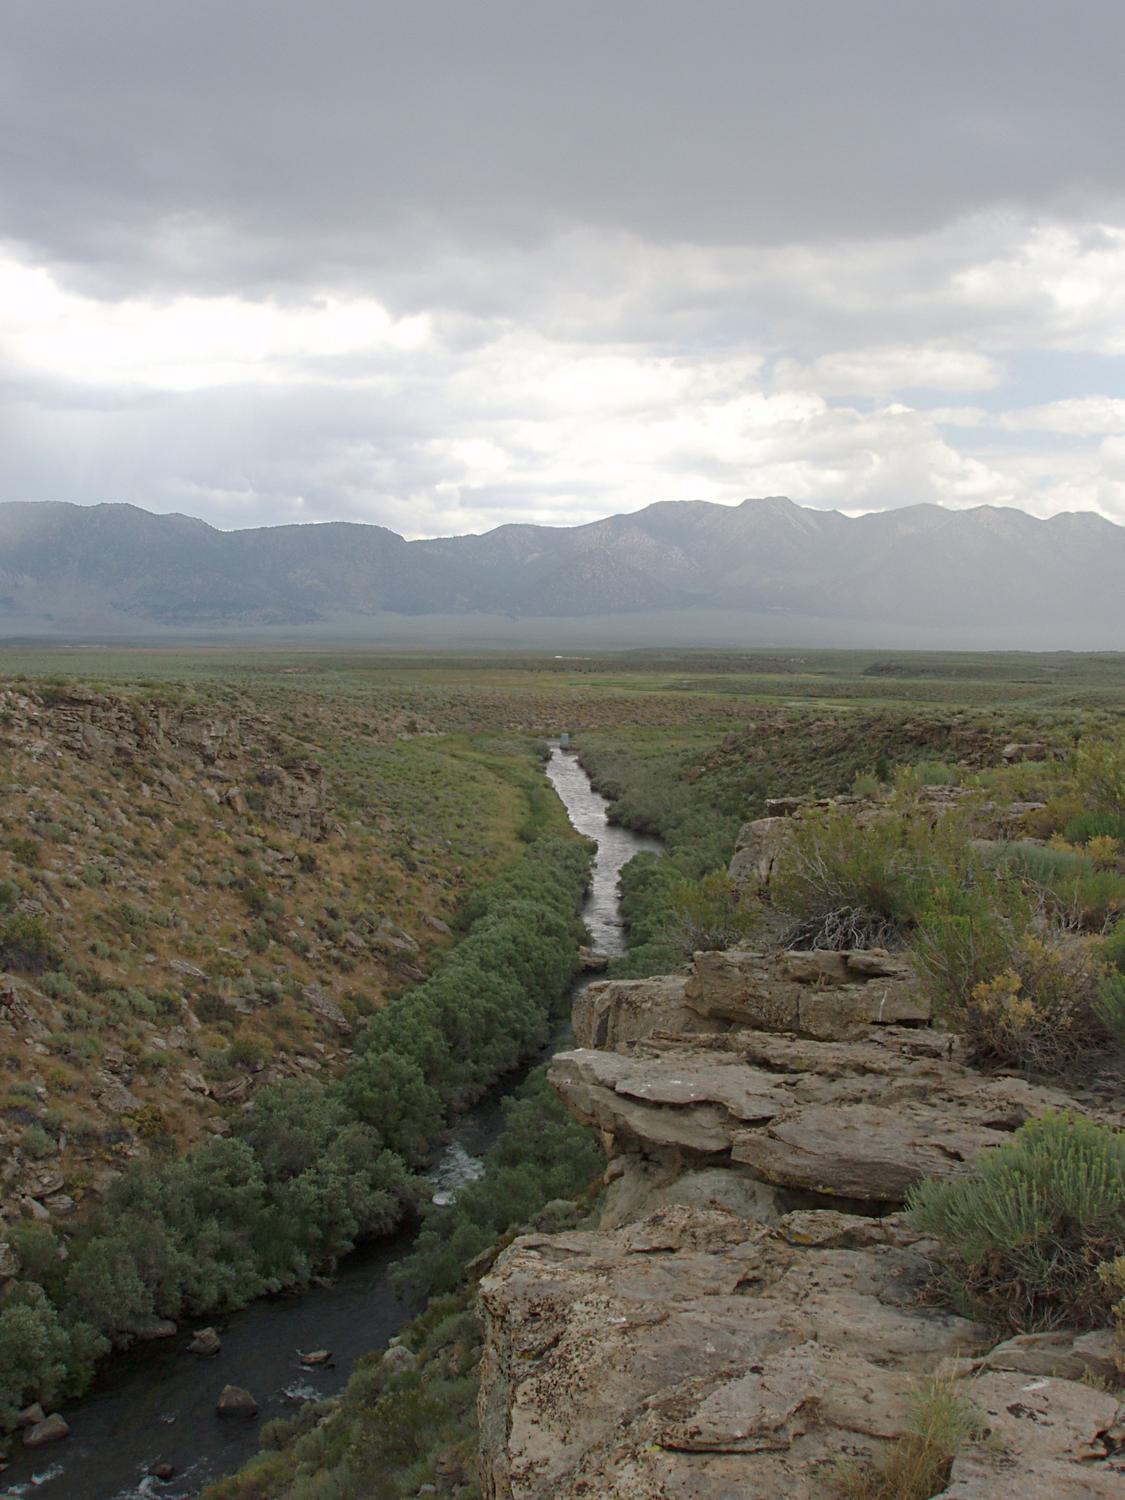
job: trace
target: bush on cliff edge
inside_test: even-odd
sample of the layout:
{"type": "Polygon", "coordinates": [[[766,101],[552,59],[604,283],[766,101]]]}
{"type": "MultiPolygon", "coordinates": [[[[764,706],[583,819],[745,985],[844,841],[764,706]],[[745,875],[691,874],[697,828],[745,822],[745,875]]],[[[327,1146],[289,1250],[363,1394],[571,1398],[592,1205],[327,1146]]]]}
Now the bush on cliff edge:
{"type": "Polygon", "coordinates": [[[940,1274],[950,1301],[967,1314],[1021,1333],[1063,1326],[1089,1328],[1106,1324],[1114,1302],[1114,1288],[1098,1268],[1125,1255],[1125,1132],[1076,1115],[1056,1114],[1026,1123],[1008,1143],[987,1153],[966,1174],[923,1182],[912,1195],[907,1209],[912,1224],[941,1241],[940,1274]]]}

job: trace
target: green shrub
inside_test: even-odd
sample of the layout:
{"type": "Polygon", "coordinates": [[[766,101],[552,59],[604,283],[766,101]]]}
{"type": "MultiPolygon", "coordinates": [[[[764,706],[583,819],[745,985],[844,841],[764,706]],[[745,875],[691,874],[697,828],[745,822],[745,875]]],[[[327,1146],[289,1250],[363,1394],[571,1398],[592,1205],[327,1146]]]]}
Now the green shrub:
{"type": "Polygon", "coordinates": [[[894,772],[893,783],[897,790],[914,791],[922,787],[958,785],[962,777],[962,771],[946,762],[933,760],[922,760],[912,764],[900,765],[894,772]]]}
{"type": "Polygon", "coordinates": [[[24,1153],[33,1160],[41,1160],[54,1154],[56,1148],[54,1139],[39,1125],[30,1125],[24,1129],[21,1136],[20,1145],[24,1153]]]}
{"type": "Polygon", "coordinates": [[[1125,1256],[1119,1256],[1113,1260],[1100,1264],[1098,1272],[1110,1298],[1115,1337],[1115,1362],[1119,1375],[1125,1376],[1125,1256]]]}
{"type": "Polygon", "coordinates": [[[1125,975],[1125,918],[1122,918],[1114,927],[1104,940],[1102,952],[1107,962],[1125,975]]]}
{"type": "Polygon", "coordinates": [[[47,924],[41,917],[16,913],[0,924],[0,967],[23,973],[36,974],[56,967],[61,958],[47,924]]]}
{"type": "Polygon", "coordinates": [[[1118,971],[1112,971],[1102,979],[1095,1005],[1096,1012],[1110,1035],[1119,1047],[1125,1047],[1125,973],[1118,971]]]}
{"type": "Polygon", "coordinates": [[[213,1024],[233,1021],[235,1017],[232,1009],[222,997],[210,991],[205,991],[193,997],[191,1004],[195,1014],[200,1021],[206,1024],[213,1024]]]}
{"type": "Polygon", "coordinates": [[[749,936],[760,924],[760,914],[752,905],[740,903],[738,893],[725,871],[720,870],[704,876],[695,882],[680,880],[673,888],[671,894],[672,917],[670,935],[685,957],[696,951],[728,948],[749,936]]]}
{"type": "Polygon", "coordinates": [[[997,866],[1022,882],[1029,896],[1046,918],[1078,930],[1100,933],[1125,911],[1125,876],[1116,867],[1116,858],[1103,858],[1105,847],[1096,840],[1088,850],[1018,842],[1006,846],[995,859],[997,866]]]}
{"type": "Polygon", "coordinates": [[[959,1023],[976,987],[1009,967],[1031,914],[1030,903],[1015,883],[991,880],[960,884],[946,882],[934,889],[910,939],[910,946],[918,971],[931,996],[936,1012],[950,1022],[959,1023]]]}
{"type": "Polygon", "coordinates": [[[80,992],[73,980],[65,971],[58,970],[44,974],[39,981],[43,991],[53,998],[64,1001],[75,1001],[79,996],[80,992]]]}
{"type": "Polygon", "coordinates": [[[142,909],[127,901],[121,900],[112,905],[107,914],[111,922],[119,928],[135,935],[142,933],[148,925],[149,917],[142,909]]]}
{"type": "Polygon", "coordinates": [[[1115,838],[1125,844],[1125,814],[1110,812],[1082,812],[1069,820],[1063,829],[1063,836],[1068,843],[1074,845],[1085,845],[1093,839],[1103,837],[1115,838]]]}
{"type": "Polygon", "coordinates": [[[1049,943],[1025,933],[1013,950],[1008,967],[976,985],[965,1005],[954,1019],[968,1040],[971,1059],[1050,1075],[1092,1055],[1098,1055],[1117,1041],[1109,1019],[1113,1013],[1113,996],[1105,990],[1106,967],[1094,941],[1068,938],[1049,943]]]}
{"type": "Polygon", "coordinates": [[[611,971],[614,977],[640,977],[669,971],[682,961],[683,953],[670,934],[674,893],[684,878],[667,857],[647,852],[635,856],[624,866],[619,879],[619,908],[628,938],[628,953],[612,962],[611,971]]]}
{"type": "Polygon", "coordinates": [[[1064,880],[1080,878],[1093,873],[1094,866],[1086,856],[1077,850],[1018,841],[1003,846],[997,857],[998,861],[1019,876],[1040,887],[1050,888],[1064,880]]]}
{"type": "Polygon", "coordinates": [[[915,1227],[941,1241],[939,1261],[944,1286],[955,1307],[1010,1330],[1027,1331],[1064,1326],[1093,1327],[1106,1322],[1113,1294],[1097,1267],[1125,1253],[1125,1132],[1075,1116],[1055,1114],[1025,1124],[1009,1142],[982,1156],[968,1173],[922,1183],[911,1196],[907,1214],[915,1227]]]}
{"type": "Polygon", "coordinates": [[[0,1424],[9,1429],[26,1403],[28,1392],[39,1392],[50,1405],[65,1389],[72,1356],[72,1342],[60,1321],[56,1310],[40,1289],[26,1283],[18,1295],[0,1310],[0,1424]]]}
{"type": "Polygon", "coordinates": [[[801,818],[774,863],[769,890],[771,903],[790,920],[782,941],[788,947],[861,948],[901,944],[943,891],[963,890],[982,875],[981,862],[970,848],[965,827],[957,816],[950,812],[933,825],[925,814],[906,806],[866,823],[858,823],[847,810],[833,807],[801,818]]]}
{"type": "Polygon", "coordinates": [[[36,838],[28,836],[9,836],[5,841],[5,845],[15,860],[29,868],[35,868],[40,864],[41,848],[40,843],[36,838]]]}
{"type": "Polygon", "coordinates": [[[1073,765],[1074,780],[1085,810],[1094,813],[1106,813],[1125,819],[1125,737],[1115,741],[1085,739],[1079,745],[1075,753],[1073,765]]]}

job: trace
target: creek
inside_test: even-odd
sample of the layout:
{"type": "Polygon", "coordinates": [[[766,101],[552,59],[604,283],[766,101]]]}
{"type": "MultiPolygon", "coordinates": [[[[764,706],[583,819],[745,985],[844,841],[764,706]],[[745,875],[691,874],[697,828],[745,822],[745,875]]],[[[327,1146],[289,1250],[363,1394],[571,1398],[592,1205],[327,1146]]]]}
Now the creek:
{"type": "MultiPolygon", "coordinates": [[[[332,1281],[304,1291],[262,1299],[221,1321],[222,1352],[203,1361],[184,1352],[188,1329],[172,1340],[138,1347],[105,1362],[93,1392],[64,1410],[72,1432],[63,1442],[32,1452],[19,1452],[0,1478],[0,1500],[15,1496],[46,1500],[193,1500],[207,1483],[237,1470],[258,1448],[261,1423],[292,1414],[300,1401],[329,1397],[344,1387],[356,1358],[384,1344],[418,1309],[394,1296],[387,1273],[394,1262],[409,1252],[413,1236],[404,1233],[358,1249],[341,1263],[332,1281]],[[259,1416],[251,1422],[216,1417],[215,1401],[227,1383],[247,1388],[260,1403],[259,1416]],[[298,1350],[332,1349],[332,1365],[307,1371],[299,1363],[298,1350]],[[164,1483],[148,1473],[160,1462],[174,1465],[175,1477],[164,1483]]],[[[595,791],[575,755],[554,745],[546,771],[575,828],[599,844],[582,914],[595,949],[613,956],[625,951],[617,888],[621,867],[637,853],[660,848],[658,841],[607,822],[607,801],[595,791]]],[[[448,1201],[462,1184],[480,1175],[480,1156],[503,1127],[502,1101],[524,1078],[524,1071],[502,1082],[454,1126],[430,1175],[437,1201],[448,1201]]],[[[566,1024],[528,1068],[538,1065],[570,1039],[566,1024]]],[[[577,979],[572,998],[596,975],[577,979]]]]}

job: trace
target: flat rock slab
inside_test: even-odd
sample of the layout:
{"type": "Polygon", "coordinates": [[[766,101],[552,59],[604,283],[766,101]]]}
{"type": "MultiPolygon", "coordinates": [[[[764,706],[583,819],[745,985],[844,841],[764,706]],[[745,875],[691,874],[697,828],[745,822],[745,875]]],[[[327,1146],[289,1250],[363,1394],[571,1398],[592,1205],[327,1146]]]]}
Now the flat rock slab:
{"type": "MultiPolygon", "coordinates": [[[[891,1440],[905,1429],[911,1376],[974,1347],[983,1331],[959,1317],[916,1306],[913,1290],[925,1275],[925,1263],[896,1224],[881,1220],[882,1243],[854,1248],[817,1248],[796,1244],[779,1231],[712,1210],[674,1205],[620,1231],[522,1237],[502,1256],[480,1285],[487,1332],[480,1399],[484,1493],[491,1500],[650,1500],[665,1496],[709,1500],[824,1496],[816,1471],[833,1458],[891,1440]]],[[[843,1234],[847,1216],[827,1213],[826,1238],[843,1234]]]]}
{"type": "Polygon", "coordinates": [[[890,1111],[868,1104],[850,1105],[815,1105],[774,1118],[765,1130],[738,1132],[732,1142],[731,1159],[746,1164],[770,1183],[853,1199],[902,1204],[911,1188],[923,1178],[943,1176],[965,1167],[978,1153],[1007,1139],[1006,1134],[955,1119],[943,1120],[939,1111],[921,1104],[890,1111]]]}
{"type": "Polygon", "coordinates": [[[1118,1500],[1125,1492],[1125,1411],[1115,1396],[1074,1381],[1012,1373],[989,1372],[964,1383],[965,1394],[983,1415],[990,1434],[987,1442],[968,1445],[954,1460],[949,1482],[937,1500],[994,1500],[1000,1496],[1034,1500],[1118,1500]]]}
{"type": "Polygon", "coordinates": [[[808,1039],[741,1032],[712,1037],[655,1037],[625,1053],[580,1049],[556,1055],[548,1076],[574,1116],[605,1133],[612,1156],[630,1152],[661,1162],[702,1156],[727,1160],[774,1187],[805,1190],[871,1205],[901,1204],[918,1179],[962,1170],[979,1153],[1004,1142],[1026,1119],[1077,1105],[1061,1092],[1014,1078],[987,1078],[942,1058],[913,1055],[897,1029],[872,1028],[877,1040],[821,1043],[808,1039]]]}
{"type": "Polygon", "coordinates": [[[648,1142],[655,1146],[708,1154],[729,1152],[733,1131],[743,1122],[767,1120],[784,1108],[788,1098],[768,1078],[734,1058],[669,1055],[655,1060],[587,1049],[556,1054],[550,1066],[549,1079],[578,1119],[614,1136],[648,1142]]]}

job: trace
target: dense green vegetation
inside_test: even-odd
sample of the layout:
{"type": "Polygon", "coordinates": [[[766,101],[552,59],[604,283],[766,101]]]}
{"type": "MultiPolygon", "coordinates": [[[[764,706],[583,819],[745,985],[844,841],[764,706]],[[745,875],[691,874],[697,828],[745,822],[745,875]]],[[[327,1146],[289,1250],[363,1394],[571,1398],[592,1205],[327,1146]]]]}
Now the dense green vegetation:
{"type": "MultiPolygon", "coordinates": [[[[972,767],[993,764],[1012,733],[1010,716],[940,711],[918,712],[905,720],[901,712],[850,712],[828,720],[799,707],[728,734],[720,744],[696,730],[593,732],[580,736],[580,755],[596,786],[612,800],[612,817],[629,827],[659,835],[665,841],[666,859],[641,854],[627,865],[622,881],[622,908],[629,930],[629,955],[613,967],[621,977],[658,973],[677,966],[692,950],[749,935],[762,915],[740,910],[722,879],[741,823],[763,814],[767,797],[777,795],[840,795],[866,781],[874,791],[897,775],[904,787],[960,775],[938,758],[946,754],[972,767]]],[[[891,879],[879,874],[886,849],[871,847],[867,856],[869,884],[891,879]]],[[[1069,747],[1069,736],[1039,725],[1039,730],[1069,747]]],[[[840,838],[851,840],[850,819],[840,814],[840,838]]],[[[797,907],[815,941],[815,917],[797,907]]],[[[920,831],[915,842],[925,844],[927,835],[920,831]]]]}
{"type": "Polygon", "coordinates": [[[359,1237],[383,1233],[399,1221],[414,1196],[408,1168],[421,1164],[450,1113],[463,1108],[546,1039],[549,1022],[573,975],[580,930],[576,915],[587,877],[589,852],[575,840],[543,839],[471,901],[464,914],[466,933],[434,975],[372,1018],[343,1077],[333,1084],[293,1083],[262,1089],[226,1139],[209,1140],[175,1160],[151,1156],[127,1168],[71,1242],[65,1261],[52,1228],[34,1223],[17,1228],[14,1239],[27,1271],[0,1310],[0,1419],[9,1422],[30,1397],[54,1398],[85,1383],[99,1354],[130,1341],[151,1319],[235,1307],[264,1292],[300,1283],[350,1249],[359,1237]]]}
{"type": "Polygon", "coordinates": [[[927,766],[899,773],[894,787],[875,788],[863,819],[843,805],[802,815],[776,862],[761,910],[774,919],[777,939],[785,946],[908,947],[931,991],[939,1015],[966,1038],[972,1059],[1046,1075],[1113,1054],[1125,1041],[1125,992],[1119,964],[1125,947],[1125,844],[1099,830],[1116,811],[1125,775],[1125,740],[1089,738],[1060,759],[975,772],[943,765],[938,780],[956,788],[954,803],[935,806],[926,795],[927,766]],[[1032,796],[1018,826],[996,823],[1006,804],[1032,796]],[[1065,832],[1088,836],[1083,844],[1070,843],[1065,832]]]}
{"type": "Polygon", "coordinates": [[[516,1094],[504,1102],[505,1129],[486,1157],[484,1177],[463,1187],[451,1206],[426,1205],[413,1251],[391,1273],[398,1291],[419,1300],[456,1291],[467,1265],[516,1226],[533,1221],[551,1201],[559,1203],[564,1217],[570,1213],[570,1200],[583,1193],[600,1175],[605,1158],[593,1134],[573,1120],[546,1082],[546,1068],[537,1069],[516,1094]]]}
{"type": "Polygon", "coordinates": [[[235,1476],[208,1488],[207,1500],[393,1500],[415,1495],[420,1486],[441,1477],[444,1492],[468,1500],[476,1495],[476,1398],[481,1329],[474,1307],[474,1283],[465,1268],[485,1251],[497,1252],[515,1232],[533,1225],[549,1232],[571,1226],[589,1212],[592,1184],[596,1183],[604,1159],[591,1134],[572,1121],[547,1085],[541,1068],[504,1105],[505,1129],[485,1158],[485,1176],[464,1188],[452,1206],[427,1208],[414,1251],[396,1268],[395,1279],[402,1292],[430,1302],[425,1313],[406,1327],[400,1339],[415,1356],[415,1364],[385,1365],[380,1350],[360,1361],[338,1402],[309,1405],[292,1421],[271,1423],[263,1432],[263,1453],[235,1476]]]}
{"type": "Polygon", "coordinates": [[[986,1154],[969,1173],[924,1182],[913,1194],[908,1212],[916,1227],[940,1240],[943,1286],[955,1305],[972,1315],[1017,1332],[1061,1326],[1093,1327],[1104,1324],[1118,1290],[1106,1272],[1125,1254],[1125,1132],[1079,1117],[1056,1115],[1025,1123],[1009,1143],[986,1154]]]}

